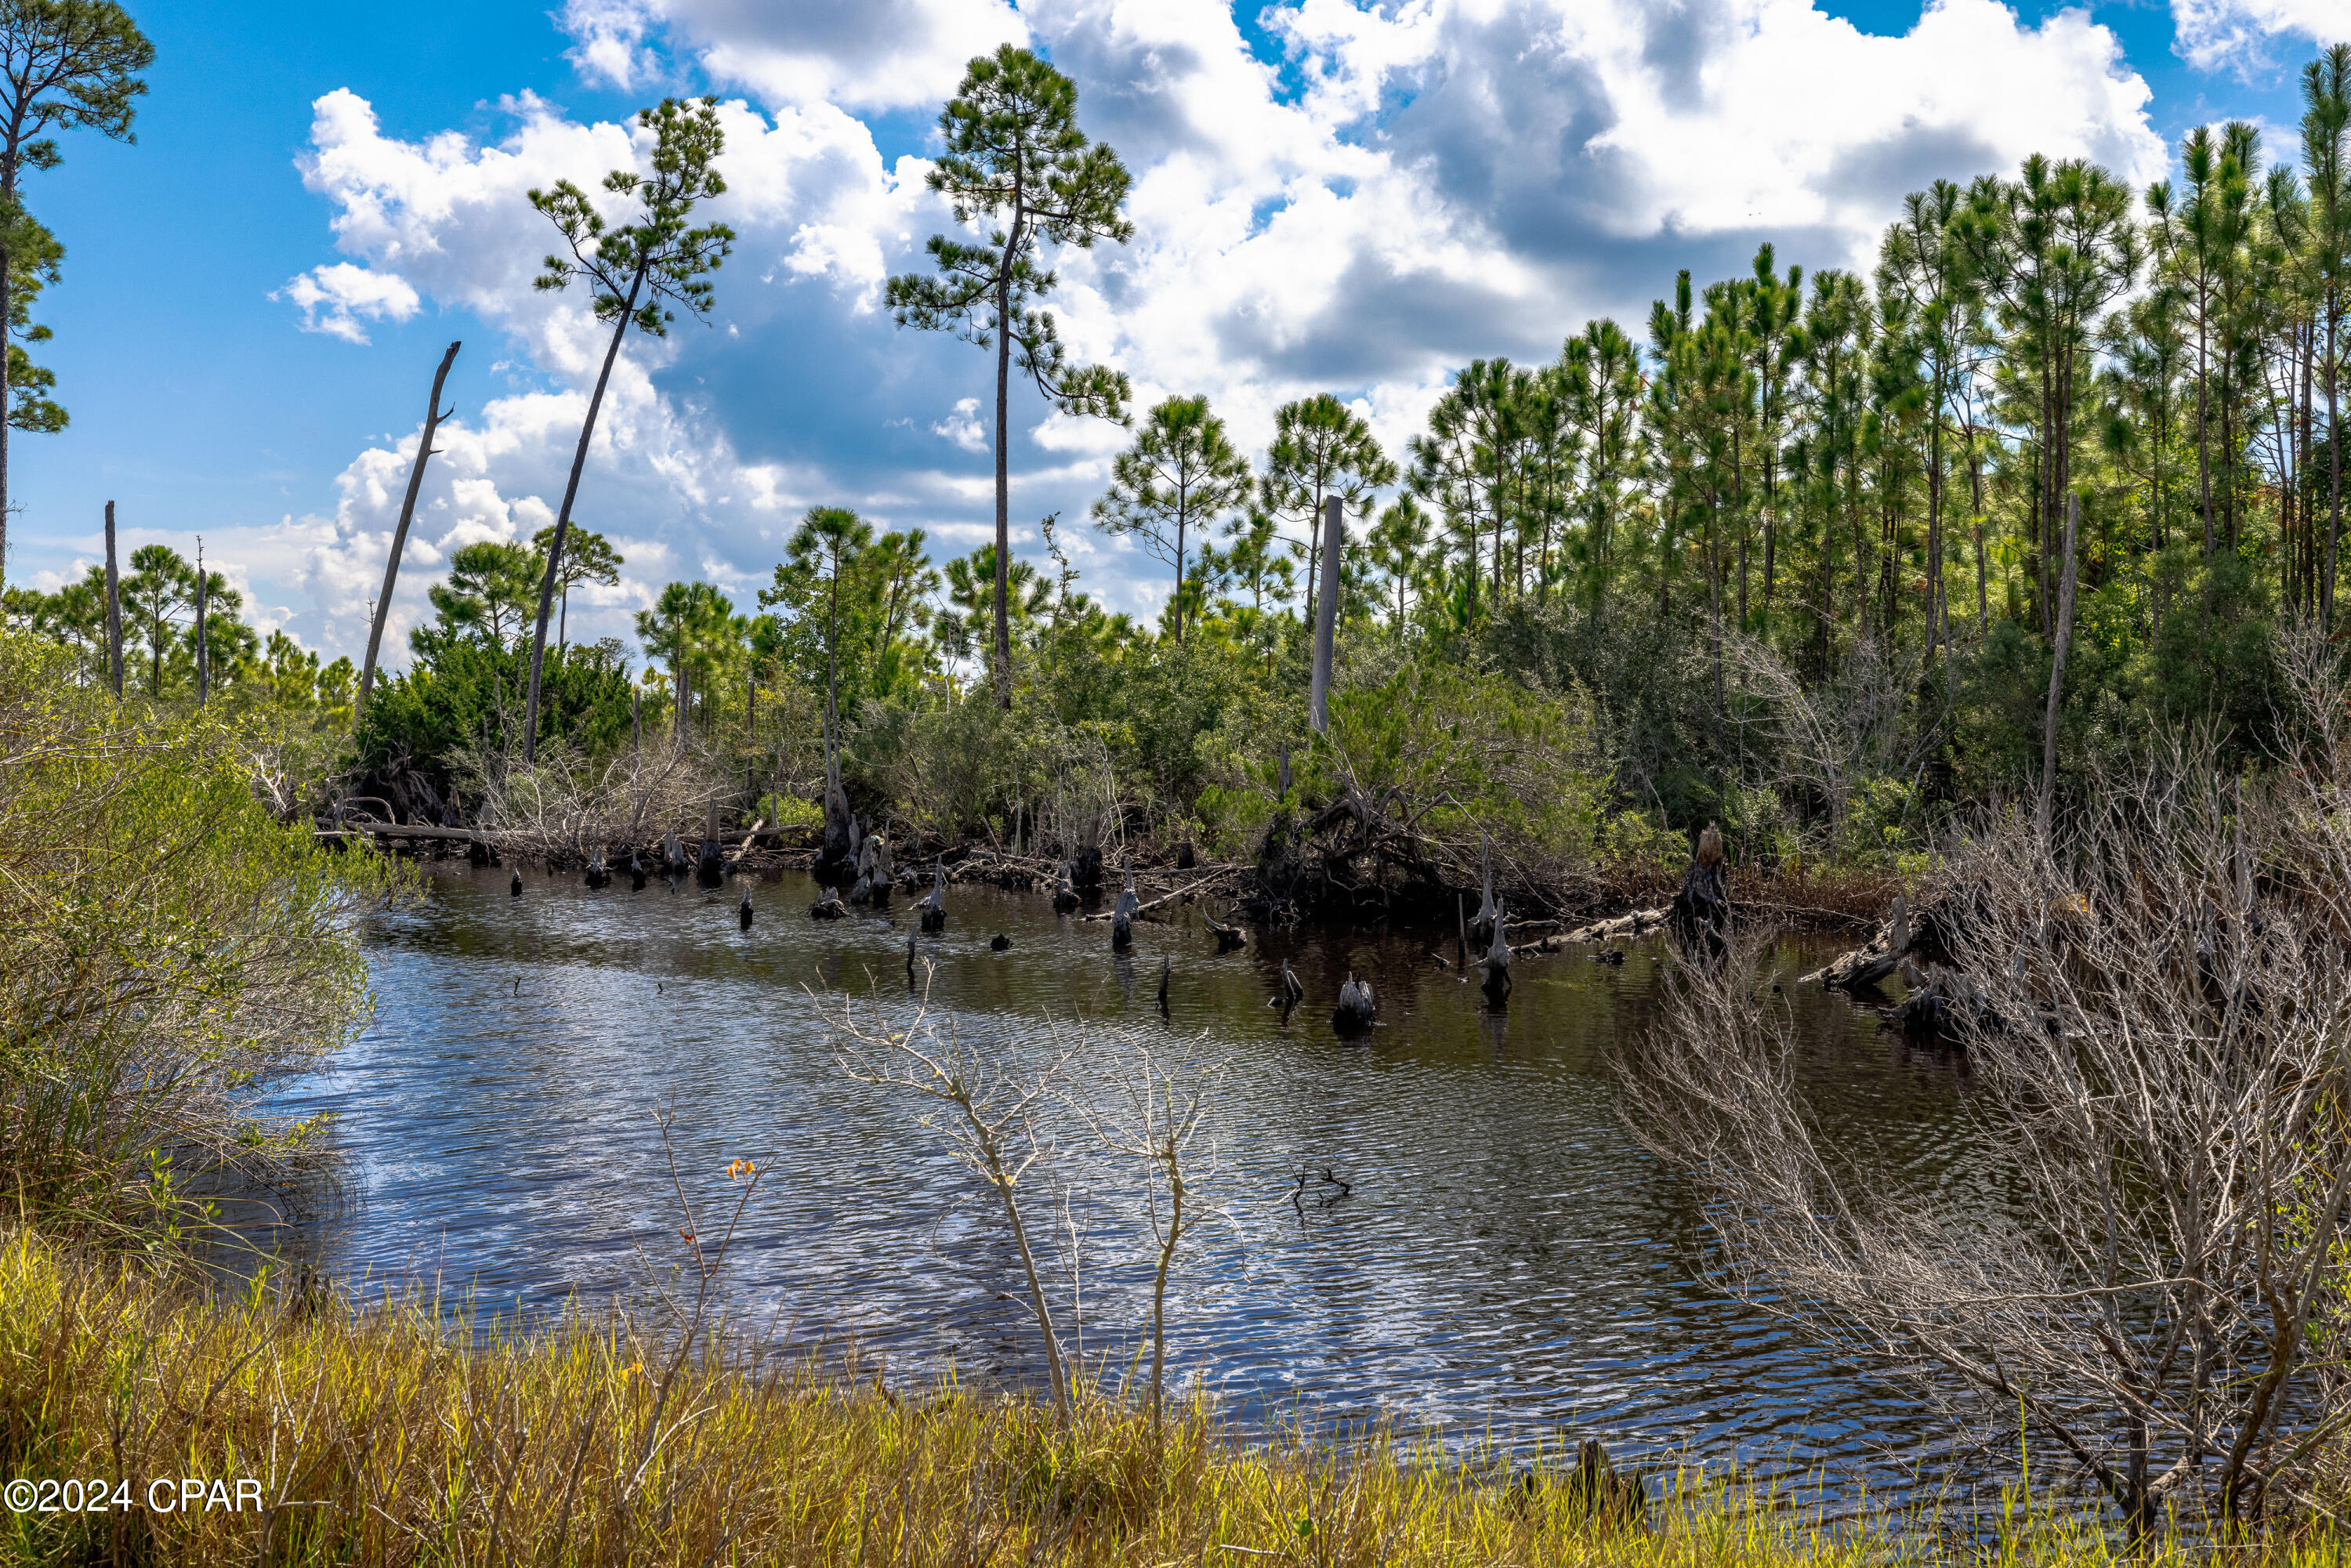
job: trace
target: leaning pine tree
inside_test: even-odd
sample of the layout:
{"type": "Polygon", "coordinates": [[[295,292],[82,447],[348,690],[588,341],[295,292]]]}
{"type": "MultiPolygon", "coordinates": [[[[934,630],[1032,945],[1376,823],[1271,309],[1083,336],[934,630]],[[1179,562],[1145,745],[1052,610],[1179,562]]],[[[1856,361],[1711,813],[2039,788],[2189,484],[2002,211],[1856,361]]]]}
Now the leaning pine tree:
{"type": "Polygon", "coordinates": [[[1104,367],[1069,365],[1051,315],[1029,304],[1055,287],[1056,276],[1036,265],[1040,238],[1088,249],[1101,237],[1124,243],[1134,230],[1119,211],[1132,182],[1111,148],[1091,144],[1076,125],[1074,85],[1046,61],[1008,43],[993,56],[972,58],[961,89],[939,118],[946,149],[928,177],[929,187],[947,196],[958,223],[969,224],[983,214],[1000,225],[980,246],[934,235],[926,246],[939,276],[901,275],[887,283],[887,298],[899,325],[956,332],[996,353],[995,434],[996,530],[993,672],[1000,706],[1011,705],[1008,402],[1014,362],[1059,411],[1124,421],[1128,379],[1104,367]]]}
{"type": "Polygon", "coordinates": [[[697,202],[722,194],[725,183],[712,167],[725,142],[713,98],[692,102],[668,99],[636,118],[655,138],[651,177],[622,169],[607,173],[603,188],[618,195],[637,195],[642,212],[636,222],[611,229],[586,193],[567,179],[549,191],[530,191],[531,204],[554,222],[571,253],[549,255],[538,288],[561,291],[577,276],[590,279],[596,319],[611,325],[612,334],[594,387],[546,557],[531,651],[524,736],[525,761],[535,760],[545,641],[562,568],[572,508],[603,395],[625,334],[631,325],[659,338],[675,317],[664,300],[706,318],[715,294],[705,276],[721,266],[736,235],[724,224],[688,228],[687,220],[697,202]]]}

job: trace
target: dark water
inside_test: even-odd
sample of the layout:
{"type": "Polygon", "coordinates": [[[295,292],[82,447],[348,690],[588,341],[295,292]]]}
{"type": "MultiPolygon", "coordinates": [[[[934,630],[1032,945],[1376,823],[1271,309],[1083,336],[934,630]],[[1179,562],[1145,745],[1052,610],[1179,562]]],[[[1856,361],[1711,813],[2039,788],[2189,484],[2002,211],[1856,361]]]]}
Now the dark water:
{"type": "MultiPolygon", "coordinates": [[[[1090,1035],[1106,1062],[1122,1040],[1144,1039],[1181,1058],[1229,1061],[1213,1119],[1208,1197],[1224,1211],[1187,1250],[1170,1291],[1171,1382],[1198,1380],[1243,1415],[1387,1416],[1459,1437],[1524,1440],[1564,1428],[1639,1449],[1875,1469],[1935,1428],[1903,1391],[1695,1277],[1702,1228],[1687,1191],[1633,1143],[1618,1120],[1608,1047],[1657,1007],[1660,977],[1654,946],[1611,967],[1574,955],[1521,960],[1506,1013],[1428,960],[1426,939],[1254,932],[1248,951],[1221,957],[1190,910],[1176,924],[1139,925],[1132,956],[1113,956],[1106,925],[1055,916],[1041,898],[956,887],[946,936],[924,938],[934,1013],[987,1051],[1032,1061],[1048,1017],[1090,1035]],[[1349,968],[1377,986],[1384,1025],[1364,1041],[1335,1039],[1329,1007],[1349,968]],[[1286,1020],[1266,1004],[1287,956],[1311,998],[1286,1020]],[[1167,1019],[1154,1000],[1163,953],[1175,963],[1167,1019]],[[1303,1204],[1291,1201],[1301,1167],[1315,1172],[1303,1204]]],[[[592,891],[528,872],[524,896],[508,896],[507,872],[439,868],[423,902],[381,919],[371,949],[379,1012],[361,1041],[283,1108],[337,1111],[350,1189],[306,1242],[347,1283],[432,1274],[490,1304],[550,1309],[570,1297],[645,1299],[648,1275],[685,1260],[653,1106],[673,1104],[678,1165],[709,1237],[739,1190],[724,1167],[745,1156],[767,1172],[720,1277],[736,1322],[767,1322],[799,1343],[856,1344],[895,1380],[939,1369],[1039,1376],[1017,1259],[981,1187],[953,1162],[917,1103],[841,1073],[821,1009],[872,984],[904,1015],[906,901],[894,926],[810,921],[805,877],[757,884],[755,929],[737,930],[738,893],[592,891]]],[[[1807,1071],[1838,1124],[1907,1150],[1921,1181],[1938,1179],[1956,1085],[1942,1058],[1914,1053],[1839,998],[1797,996],[1807,1071]]],[[[1058,1155],[1028,1183],[1039,1232],[1056,1229],[1047,1176],[1073,1190],[1086,1351],[1123,1365],[1148,1306],[1138,1168],[1109,1156],[1064,1117],[1058,1155]]],[[[1072,1287],[1063,1261],[1053,1283],[1066,1316],[1072,1287]]]]}

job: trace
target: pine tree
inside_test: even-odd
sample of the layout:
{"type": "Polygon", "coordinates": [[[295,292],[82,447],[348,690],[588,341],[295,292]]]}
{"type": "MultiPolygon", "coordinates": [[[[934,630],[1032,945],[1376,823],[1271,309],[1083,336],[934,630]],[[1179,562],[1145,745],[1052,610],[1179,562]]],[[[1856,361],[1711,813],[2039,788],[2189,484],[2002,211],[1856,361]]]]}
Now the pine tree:
{"type": "Polygon", "coordinates": [[[695,317],[707,317],[716,294],[707,276],[722,266],[736,235],[725,224],[687,226],[695,205],[724,193],[726,184],[713,165],[725,145],[715,98],[690,103],[670,99],[635,117],[655,138],[651,176],[614,169],[602,183],[607,193],[638,201],[637,220],[612,228],[585,192],[568,180],[528,193],[532,204],[556,225],[569,254],[549,254],[535,287],[543,291],[560,292],[577,277],[590,280],[593,316],[612,329],[585,416],[548,549],[532,642],[524,734],[525,761],[535,759],[546,632],[561,571],[576,496],[604,394],[624,336],[631,326],[653,337],[665,337],[677,306],[695,317]]]}
{"type": "Polygon", "coordinates": [[[898,325],[955,332],[996,353],[995,419],[996,554],[994,666],[999,706],[1011,706],[1008,400],[1010,373],[1016,362],[1052,406],[1064,413],[1124,421],[1130,386],[1123,372],[1069,364],[1053,316],[1030,303],[1051,292],[1057,275],[1040,267],[1040,243],[1090,248],[1101,238],[1124,244],[1134,230],[1120,211],[1132,182],[1116,153],[1106,145],[1092,144],[1076,125],[1076,87],[1033,52],[1006,44],[992,57],[976,57],[938,121],[946,145],[926,182],[948,199],[958,223],[968,225],[984,215],[996,225],[985,245],[974,246],[935,234],[926,246],[939,276],[903,275],[889,279],[885,297],[898,325]]]}

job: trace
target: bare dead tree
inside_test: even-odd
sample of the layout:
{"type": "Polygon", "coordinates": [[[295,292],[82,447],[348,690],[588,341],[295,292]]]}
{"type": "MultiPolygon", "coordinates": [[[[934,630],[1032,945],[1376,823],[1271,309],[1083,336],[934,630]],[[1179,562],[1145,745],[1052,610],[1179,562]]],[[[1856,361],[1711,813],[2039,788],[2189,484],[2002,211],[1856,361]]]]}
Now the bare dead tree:
{"type": "MultiPolygon", "coordinates": [[[[1073,1100],[1071,1104],[1108,1150],[1141,1162],[1145,1169],[1145,1211],[1155,1255],[1151,1305],[1151,1363],[1147,1387],[1152,1430],[1160,1432],[1163,1417],[1165,1355],[1165,1294],[1172,1268],[1183,1241],[1201,1222],[1203,1208],[1197,1192],[1206,1169],[1194,1162],[1194,1148],[1227,1064],[1221,1060],[1195,1064],[1175,1063],[1143,1040],[1134,1040],[1125,1059],[1111,1074],[1115,1086],[1113,1105],[1073,1100]]],[[[1207,1165],[1213,1166],[1214,1150],[1206,1150],[1207,1165]]]]}
{"type": "Polygon", "coordinates": [[[1675,1005],[1625,1063],[1625,1112],[1639,1138],[1688,1172],[1705,1197],[1727,1283],[1761,1306],[1934,1374],[1942,1395],[1982,1418],[2018,1420],[2064,1451],[2142,1539],[2168,1510],[2244,1518],[2269,1495],[2308,1496],[2305,1462],[2323,1430],[2313,1324],[2340,1308],[2339,1260],[2351,1195],[2351,819],[2339,779],[2341,695],[2329,664],[2302,670],[2313,713],[2308,755],[2253,783],[2226,774],[2197,739],[2092,778],[2066,836],[2053,847],[2021,812],[1988,820],[1962,836],[1951,853],[1952,1010],[1972,1071],[1957,1113],[1973,1204],[1894,1179],[1905,1155],[1857,1145],[1851,1127],[1827,1125],[1799,1086],[1789,1013],[1761,981],[1759,936],[1750,933],[1719,967],[1682,969],[1675,1005]]]}
{"type": "Polygon", "coordinates": [[[933,1124],[955,1157],[996,1195],[1022,1263],[1057,1411],[1065,1422],[1071,1416],[1072,1394],[1051,1311],[1043,1289],[1020,1200],[1020,1182],[1047,1153],[1040,1115],[1053,1103],[1069,1065],[1085,1048],[1081,1038],[1052,1030],[1045,1062],[1029,1074],[983,1055],[958,1036],[951,1014],[941,1030],[924,1004],[903,1022],[893,1021],[875,997],[862,1009],[850,998],[826,1013],[839,1067],[852,1080],[922,1098],[946,1113],[933,1124]]]}

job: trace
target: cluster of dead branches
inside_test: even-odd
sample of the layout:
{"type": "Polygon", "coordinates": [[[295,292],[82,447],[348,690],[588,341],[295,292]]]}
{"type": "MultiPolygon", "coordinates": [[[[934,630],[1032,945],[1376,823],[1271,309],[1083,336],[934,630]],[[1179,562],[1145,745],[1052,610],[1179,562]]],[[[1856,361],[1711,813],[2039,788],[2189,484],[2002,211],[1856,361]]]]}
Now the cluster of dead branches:
{"type": "Polygon", "coordinates": [[[1944,936],[1955,967],[1950,1026],[1967,1051],[1970,1083],[1958,1106],[1955,1158],[1970,1177],[1927,1191],[1903,1177],[1906,1155],[1856,1145],[1851,1127],[1827,1124],[1800,1086],[1791,1017],[1762,979],[1761,937],[1750,936],[1719,966],[1680,971],[1676,1003],[1625,1063],[1625,1112],[1639,1137],[1690,1173],[1707,1197],[1725,1281],[1757,1303],[1922,1370],[1960,1415],[2024,1424],[2145,1534],[2167,1513],[2245,1518],[2272,1498],[2308,1500],[2312,1458],[2336,1429],[2320,1385],[2338,1352],[2322,1344],[2341,1314],[2351,1174],[2351,816],[2342,786],[2344,694],[2331,659],[2314,653],[2299,661],[2308,750],[2255,780],[2232,777],[2192,737],[2094,778],[2065,834],[2053,844],[2014,812],[1979,822],[1953,844],[1944,936]]]}
{"type": "Polygon", "coordinates": [[[688,838],[700,835],[710,803],[734,798],[740,786],[722,773],[717,759],[690,743],[664,741],[594,758],[570,746],[548,747],[532,764],[515,754],[464,759],[473,783],[476,827],[507,855],[553,863],[585,863],[601,847],[643,845],[673,831],[688,838]]]}
{"type": "Polygon", "coordinates": [[[1025,1068],[979,1049],[921,1004],[896,1018],[874,998],[862,1005],[847,998],[827,1014],[840,1068],[852,1080],[892,1091],[931,1109],[925,1123],[985,1191],[1020,1258],[1026,1304],[1036,1326],[1052,1398],[1064,1422],[1071,1417],[1083,1341],[1079,1257],[1083,1239],[1069,1187],[1054,1168],[1064,1163],[1064,1139],[1077,1135],[1142,1170],[1141,1216],[1152,1274],[1144,1396],[1155,1429],[1163,1419],[1166,1354],[1166,1302],[1171,1273],[1185,1242],[1205,1224],[1226,1218],[1204,1191],[1216,1175],[1216,1154],[1204,1131],[1225,1064],[1187,1061],[1134,1035],[1098,1040],[1049,1021],[1043,1047],[1025,1068]],[[1030,1200],[1039,1189],[1057,1193],[1063,1265],[1071,1281],[1067,1333],[1044,1281],[1050,1270],[1030,1200]]]}

